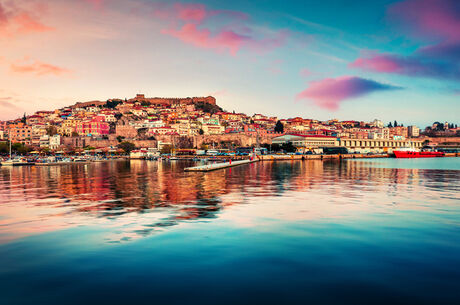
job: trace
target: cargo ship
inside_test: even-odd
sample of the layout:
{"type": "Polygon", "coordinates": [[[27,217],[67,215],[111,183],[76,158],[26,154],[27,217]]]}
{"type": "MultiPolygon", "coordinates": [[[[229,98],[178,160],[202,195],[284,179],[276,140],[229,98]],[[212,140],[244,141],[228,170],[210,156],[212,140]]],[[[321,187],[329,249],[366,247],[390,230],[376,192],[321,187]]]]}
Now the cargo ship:
{"type": "Polygon", "coordinates": [[[396,158],[427,158],[440,157],[444,157],[444,152],[440,152],[432,150],[421,151],[417,151],[413,149],[401,149],[399,150],[394,150],[393,152],[396,158]]]}

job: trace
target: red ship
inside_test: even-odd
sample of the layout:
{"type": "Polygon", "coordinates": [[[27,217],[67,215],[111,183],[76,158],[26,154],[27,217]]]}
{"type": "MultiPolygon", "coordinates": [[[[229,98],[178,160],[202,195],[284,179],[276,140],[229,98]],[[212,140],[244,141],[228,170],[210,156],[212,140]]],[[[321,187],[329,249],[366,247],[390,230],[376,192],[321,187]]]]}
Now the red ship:
{"type": "Polygon", "coordinates": [[[409,150],[400,149],[402,150],[397,150],[393,152],[396,158],[427,158],[440,157],[444,157],[444,152],[432,151],[418,151],[407,149],[409,150]]]}

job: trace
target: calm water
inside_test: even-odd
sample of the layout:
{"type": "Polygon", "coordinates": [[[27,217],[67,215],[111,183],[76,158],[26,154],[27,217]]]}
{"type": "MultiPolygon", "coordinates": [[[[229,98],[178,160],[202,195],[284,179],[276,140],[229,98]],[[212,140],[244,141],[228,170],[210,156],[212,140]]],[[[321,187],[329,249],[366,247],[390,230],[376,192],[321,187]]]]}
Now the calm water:
{"type": "Polygon", "coordinates": [[[55,167],[0,168],[0,304],[299,304],[460,304],[460,158],[408,160],[384,159],[333,162],[303,161],[252,164],[208,173],[184,173],[183,168],[192,164],[185,162],[126,161],[55,167]]]}

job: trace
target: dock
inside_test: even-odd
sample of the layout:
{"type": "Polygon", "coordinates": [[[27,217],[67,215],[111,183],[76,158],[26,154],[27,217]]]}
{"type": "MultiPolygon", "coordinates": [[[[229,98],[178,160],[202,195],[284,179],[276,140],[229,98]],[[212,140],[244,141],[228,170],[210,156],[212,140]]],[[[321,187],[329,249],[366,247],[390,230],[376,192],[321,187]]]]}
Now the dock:
{"type": "Polygon", "coordinates": [[[187,171],[202,172],[206,172],[221,169],[232,167],[240,165],[253,163],[259,161],[259,159],[249,160],[248,158],[247,160],[235,161],[219,163],[210,164],[206,165],[191,167],[186,168],[183,170],[187,171]]]}

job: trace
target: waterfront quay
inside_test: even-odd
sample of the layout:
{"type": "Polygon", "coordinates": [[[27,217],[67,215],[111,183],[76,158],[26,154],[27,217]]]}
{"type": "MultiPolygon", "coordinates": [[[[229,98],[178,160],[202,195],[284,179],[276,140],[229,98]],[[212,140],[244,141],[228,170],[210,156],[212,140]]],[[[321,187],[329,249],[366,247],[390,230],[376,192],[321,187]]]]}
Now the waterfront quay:
{"type": "MultiPolygon", "coordinates": [[[[260,161],[270,161],[293,160],[320,160],[341,159],[376,158],[391,158],[393,154],[383,153],[379,154],[309,154],[277,154],[257,155],[256,158],[260,161]]],[[[215,161],[238,160],[243,160],[247,159],[247,156],[212,156],[214,157],[204,156],[183,155],[181,156],[175,156],[176,159],[185,160],[207,160],[215,161]]],[[[460,157],[460,153],[446,153],[444,157],[460,157]]]]}
{"type": "Polygon", "coordinates": [[[248,159],[246,160],[236,161],[232,162],[231,159],[229,162],[217,163],[210,164],[199,166],[192,167],[188,167],[184,169],[185,171],[206,172],[221,169],[232,167],[240,165],[248,164],[252,163],[257,162],[260,160],[258,159],[248,159]]]}

